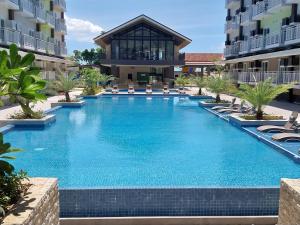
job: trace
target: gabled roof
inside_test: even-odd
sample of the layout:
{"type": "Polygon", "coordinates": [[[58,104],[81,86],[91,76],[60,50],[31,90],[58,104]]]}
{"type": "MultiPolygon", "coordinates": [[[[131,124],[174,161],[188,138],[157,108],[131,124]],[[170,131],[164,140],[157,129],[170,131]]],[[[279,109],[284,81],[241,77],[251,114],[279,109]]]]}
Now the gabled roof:
{"type": "Polygon", "coordinates": [[[116,33],[127,29],[130,27],[140,23],[144,22],[162,31],[174,36],[178,39],[179,39],[181,43],[180,43],[179,47],[182,48],[186,46],[192,42],[192,40],[183,35],[164,25],[149,17],[145,15],[141,15],[125,23],[121,24],[121,25],[110,30],[100,35],[95,38],[94,39],[95,42],[100,45],[103,46],[107,43],[107,41],[112,35],[116,33]]]}
{"type": "Polygon", "coordinates": [[[224,55],[221,53],[185,53],[185,64],[188,65],[207,65],[214,64],[216,60],[217,61],[223,61],[224,59],[224,55]]]}

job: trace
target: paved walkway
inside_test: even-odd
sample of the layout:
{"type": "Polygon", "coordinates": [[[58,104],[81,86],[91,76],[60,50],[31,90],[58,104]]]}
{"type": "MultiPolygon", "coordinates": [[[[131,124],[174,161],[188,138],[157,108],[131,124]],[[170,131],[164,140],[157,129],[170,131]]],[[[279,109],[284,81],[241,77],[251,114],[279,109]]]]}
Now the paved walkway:
{"type": "MultiPolygon", "coordinates": [[[[35,110],[40,110],[44,111],[50,109],[51,107],[51,103],[57,102],[62,99],[64,99],[64,95],[62,95],[58,96],[50,97],[45,101],[37,103],[34,107],[35,110]]],[[[21,110],[21,107],[19,106],[15,106],[11,107],[7,107],[3,109],[0,110],[0,119],[6,119],[11,115],[21,110]]],[[[81,94],[81,91],[77,90],[75,91],[70,93],[72,98],[73,97],[74,97],[81,94]]]]}

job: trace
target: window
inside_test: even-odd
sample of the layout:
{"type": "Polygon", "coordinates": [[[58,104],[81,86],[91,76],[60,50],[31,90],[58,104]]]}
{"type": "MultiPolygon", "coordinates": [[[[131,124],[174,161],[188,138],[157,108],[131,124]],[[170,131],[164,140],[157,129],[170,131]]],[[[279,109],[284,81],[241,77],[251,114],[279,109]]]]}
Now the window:
{"type": "Polygon", "coordinates": [[[115,34],[112,38],[111,47],[112,55],[112,59],[135,60],[173,60],[174,56],[174,44],[172,36],[166,34],[146,24],[139,24],[121,33],[115,34]]]}

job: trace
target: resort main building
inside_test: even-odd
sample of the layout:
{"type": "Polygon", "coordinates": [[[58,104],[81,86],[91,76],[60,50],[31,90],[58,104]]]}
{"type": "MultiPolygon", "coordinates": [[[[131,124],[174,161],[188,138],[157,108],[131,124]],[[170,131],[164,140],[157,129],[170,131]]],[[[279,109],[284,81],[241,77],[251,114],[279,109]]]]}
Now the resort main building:
{"type": "Polygon", "coordinates": [[[119,84],[127,85],[128,82],[133,82],[142,85],[154,81],[153,84],[157,83],[168,82],[168,80],[174,79],[174,67],[184,65],[184,54],[180,54],[179,50],[191,43],[190,39],[152,19],[144,15],[141,15],[95,38],[95,42],[105,50],[106,54],[103,60],[101,60],[101,64],[107,68],[111,74],[119,78],[119,84]]]}
{"type": "MultiPolygon", "coordinates": [[[[300,81],[300,69],[299,71],[300,57],[300,0],[226,0],[226,7],[228,11],[226,19],[225,31],[226,35],[225,50],[225,54],[227,69],[230,75],[240,83],[252,83],[270,78],[272,78],[274,84],[294,83],[299,85],[300,81]]],[[[294,100],[295,95],[299,95],[299,86],[295,85],[295,87],[290,93],[290,101],[294,100]]]]}
{"type": "Polygon", "coordinates": [[[65,18],[66,4],[65,0],[0,0],[0,49],[7,49],[10,44],[16,44],[20,49],[22,54],[29,52],[35,53],[36,61],[36,65],[42,69],[42,75],[44,79],[55,79],[56,74],[67,70],[67,62],[64,57],[67,55],[65,37],[67,29],[66,30],[65,18]]]}

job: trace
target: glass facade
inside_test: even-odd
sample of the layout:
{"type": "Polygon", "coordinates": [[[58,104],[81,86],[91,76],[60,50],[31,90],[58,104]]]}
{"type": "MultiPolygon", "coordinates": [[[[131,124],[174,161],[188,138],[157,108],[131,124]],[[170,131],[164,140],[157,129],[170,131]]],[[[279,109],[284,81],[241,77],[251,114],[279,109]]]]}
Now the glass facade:
{"type": "Polygon", "coordinates": [[[174,42],[173,37],[145,24],[140,24],[122,33],[119,33],[113,36],[111,44],[112,59],[121,60],[148,60],[163,61],[165,60],[170,61],[174,61],[174,42]]]}

